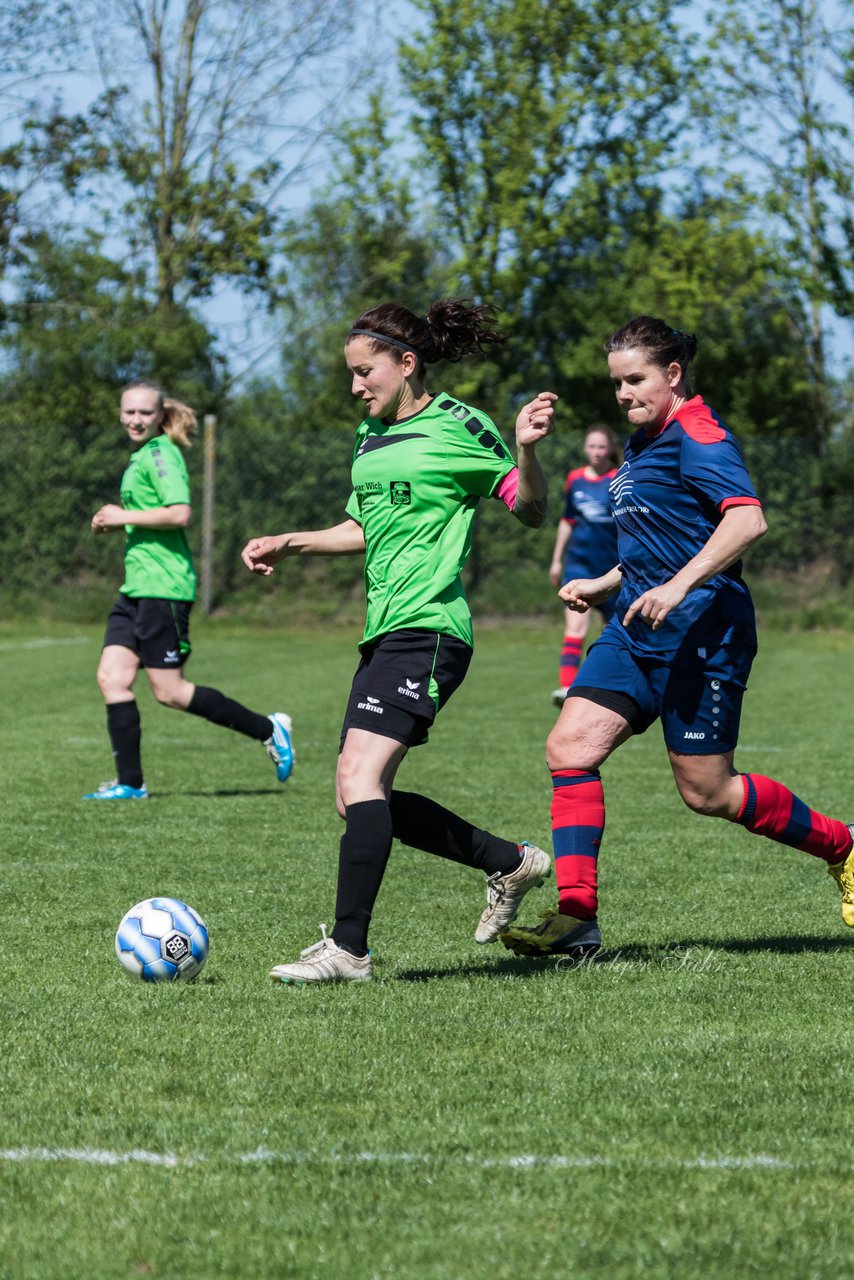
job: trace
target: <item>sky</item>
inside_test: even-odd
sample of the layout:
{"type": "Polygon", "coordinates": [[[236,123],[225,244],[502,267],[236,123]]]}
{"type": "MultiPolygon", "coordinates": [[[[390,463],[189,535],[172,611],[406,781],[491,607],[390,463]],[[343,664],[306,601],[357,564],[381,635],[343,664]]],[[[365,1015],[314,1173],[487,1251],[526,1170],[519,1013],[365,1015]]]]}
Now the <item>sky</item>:
{"type": "MultiPolygon", "coordinates": [[[[273,322],[265,315],[259,302],[246,298],[233,287],[222,285],[202,309],[203,318],[217,333],[222,350],[238,380],[250,377],[255,373],[275,373],[281,340],[273,322]]],[[[400,119],[405,119],[409,109],[397,72],[395,48],[400,34],[410,34],[422,19],[409,0],[387,0],[380,10],[381,20],[371,28],[371,56],[400,119]]],[[[288,205],[297,212],[307,205],[312,195],[322,189],[329,165],[323,149],[318,148],[315,163],[301,179],[288,187],[288,205]]],[[[827,317],[831,356],[839,364],[854,364],[854,330],[850,324],[836,319],[828,312],[827,317]]],[[[100,87],[93,77],[64,76],[59,83],[68,108],[82,109],[100,87]]],[[[694,2],[684,6],[683,17],[686,31],[701,35],[703,28],[703,14],[706,4],[694,2]]],[[[825,0],[826,8],[839,9],[838,0],[825,0]]],[[[845,108],[850,110],[850,99],[844,99],[845,108]]]]}

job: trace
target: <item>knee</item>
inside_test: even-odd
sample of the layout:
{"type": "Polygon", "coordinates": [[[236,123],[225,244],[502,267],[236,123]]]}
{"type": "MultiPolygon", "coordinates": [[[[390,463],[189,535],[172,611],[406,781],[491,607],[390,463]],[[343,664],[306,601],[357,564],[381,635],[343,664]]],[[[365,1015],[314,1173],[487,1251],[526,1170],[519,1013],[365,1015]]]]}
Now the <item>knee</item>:
{"type": "Polygon", "coordinates": [[[123,696],[130,692],[131,686],[129,682],[118,677],[108,669],[99,667],[96,676],[98,687],[105,703],[121,701],[123,696]]]}
{"type": "Polygon", "coordinates": [[[686,806],[695,813],[701,816],[722,817],[728,817],[727,806],[725,799],[718,791],[711,791],[690,782],[683,782],[678,785],[679,794],[686,806]]]}
{"type": "Polygon", "coordinates": [[[179,692],[171,689],[163,689],[153,685],[152,690],[158,703],[168,708],[182,710],[186,708],[186,702],[179,692]]]}
{"type": "Polygon", "coordinates": [[[572,735],[562,730],[559,721],[548,736],[546,744],[546,763],[550,771],[583,767],[577,763],[576,758],[578,754],[576,743],[572,735]]]}
{"type": "Polygon", "coordinates": [[[345,751],[339,758],[336,782],[336,808],[340,817],[345,818],[347,806],[363,798],[362,793],[362,782],[359,759],[356,755],[345,751]]]}

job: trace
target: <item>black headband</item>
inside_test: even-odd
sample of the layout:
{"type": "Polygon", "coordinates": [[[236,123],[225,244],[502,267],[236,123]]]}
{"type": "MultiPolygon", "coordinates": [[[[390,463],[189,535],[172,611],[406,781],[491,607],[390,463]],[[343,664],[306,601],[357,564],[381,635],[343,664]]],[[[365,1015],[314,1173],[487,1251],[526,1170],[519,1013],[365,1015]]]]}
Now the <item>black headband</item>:
{"type": "Polygon", "coordinates": [[[410,351],[420,359],[424,358],[421,352],[411,344],[406,343],[378,332],[367,329],[359,328],[352,328],[347,335],[348,339],[353,336],[367,336],[405,351],[410,351]]]}

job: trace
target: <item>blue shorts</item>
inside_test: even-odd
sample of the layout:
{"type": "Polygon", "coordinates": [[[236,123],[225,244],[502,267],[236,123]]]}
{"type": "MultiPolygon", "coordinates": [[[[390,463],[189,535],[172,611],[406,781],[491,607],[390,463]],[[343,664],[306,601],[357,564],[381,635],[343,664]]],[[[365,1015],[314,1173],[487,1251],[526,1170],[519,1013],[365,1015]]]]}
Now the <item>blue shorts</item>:
{"type": "Polygon", "coordinates": [[[660,717],[667,748],[681,754],[714,755],[730,752],[737,744],[742,702],[755,651],[747,646],[723,647],[712,654],[701,667],[680,663],[678,659],[657,659],[641,657],[632,652],[617,632],[610,626],[590,649],[567,696],[586,697],[623,713],[636,734],[642,733],[660,717]],[[617,699],[608,699],[608,693],[617,695],[617,699]]]}

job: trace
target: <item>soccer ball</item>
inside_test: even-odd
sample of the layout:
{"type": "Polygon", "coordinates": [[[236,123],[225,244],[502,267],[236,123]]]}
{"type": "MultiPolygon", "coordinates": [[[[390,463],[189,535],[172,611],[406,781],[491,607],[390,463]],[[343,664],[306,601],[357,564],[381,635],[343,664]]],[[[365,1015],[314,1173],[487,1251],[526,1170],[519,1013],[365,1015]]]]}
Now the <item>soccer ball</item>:
{"type": "Polygon", "coordinates": [[[208,932],[205,923],[195,910],[180,900],[166,897],[155,897],[140,902],[131,908],[120,921],[115,938],[115,950],[120,963],[133,976],[149,982],[160,982],[194,978],[201,970],[206,960],[209,946],[208,932]]]}

